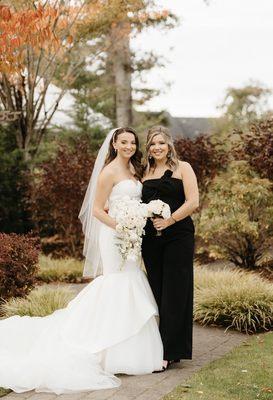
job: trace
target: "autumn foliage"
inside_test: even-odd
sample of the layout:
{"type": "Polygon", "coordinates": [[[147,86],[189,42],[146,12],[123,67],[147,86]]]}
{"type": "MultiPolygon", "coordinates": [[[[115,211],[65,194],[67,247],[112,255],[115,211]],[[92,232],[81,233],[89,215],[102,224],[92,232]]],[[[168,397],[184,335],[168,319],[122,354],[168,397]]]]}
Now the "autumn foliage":
{"type": "MultiPolygon", "coordinates": [[[[3,5],[0,8],[0,45],[1,49],[0,68],[0,72],[5,73],[20,72],[24,66],[24,59],[28,45],[32,47],[33,49],[42,47],[46,48],[49,44],[55,46],[58,44],[60,39],[55,34],[53,27],[59,17],[59,11],[55,8],[49,5],[44,6],[38,5],[37,9],[24,8],[17,11],[7,6],[3,5]]],[[[64,25],[64,19],[61,25],[64,25]]]]}
{"type": "Polygon", "coordinates": [[[222,258],[227,259],[240,267],[248,269],[257,269],[265,252],[273,246],[273,202],[272,183],[267,179],[261,178],[251,169],[245,160],[231,162],[226,171],[218,175],[210,188],[207,207],[203,210],[198,228],[198,235],[204,240],[204,248],[209,251],[210,255],[214,258],[222,258]]]}
{"type": "Polygon", "coordinates": [[[144,5],[136,0],[129,2],[116,0],[110,4],[99,1],[83,2],[65,2],[57,1],[54,3],[47,2],[43,4],[39,1],[36,6],[23,5],[18,9],[13,8],[8,5],[0,5],[0,46],[1,50],[0,61],[0,73],[10,74],[11,73],[22,72],[26,63],[27,53],[30,49],[37,52],[37,57],[41,48],[46,52],[52,53],[52,49],[69,48],[78,35],[88,31],[94,34],[105,32],[111,26],[121,19],[127,18],[130,24],[150,24],[159,21],[166,21],[168,17],[172,17],[168,10],[155,10],[147,13],[144,5]]]}
{"type": "Polygon", "coordinates": [[[6,300],[12,297],[24,297],[33,289],[35,281],[35,275],[37,271],[38,257],[40,248],[38,239],[29,235],[5,234],[0,232],[0,300],[6,300]]]}
{"type": "MultiPolygon", "coordinates": [[[[251,166],[262,178],[267,178],[273,182],[273,119],[265,119],[267,120],[260,121],[256,123],[251,124],[249,130],[242,134],[243,138],[242,155],[247,158],[248,161],[251,166]]],[[[238,153],[237,149],[233,149],[236,154],[238,153]]]]}
{"type": "Polygon", "coordinates": [[[197,177],[199,188],[203,196],[207,193],[208,187],[214,178],[227,164],[227,155],[213,143],[208,135],[201,135],[192,140],[188,138],[182,138],[175,141],[175,147],[179,157],[181,160],[189,162],[193,168],[197,177]]]}
{"type": "Polygon", "coordinates": [[[42,245],[44,253],[50,253],[56,257],[70,256],[80,258],[82,254],[82,241],[83,243],[82,228],[78,216],[80,209],[93,167],[94,159],[90,150],[88,143],[81,139],[76,142],[72,149],[66,145],[61,145],[57,153],[56,158],[43,164],[30,178],[32,182],[30,190],[30,194],[29,207],[32,214],[33,220],[42,238],[42,245]]]}

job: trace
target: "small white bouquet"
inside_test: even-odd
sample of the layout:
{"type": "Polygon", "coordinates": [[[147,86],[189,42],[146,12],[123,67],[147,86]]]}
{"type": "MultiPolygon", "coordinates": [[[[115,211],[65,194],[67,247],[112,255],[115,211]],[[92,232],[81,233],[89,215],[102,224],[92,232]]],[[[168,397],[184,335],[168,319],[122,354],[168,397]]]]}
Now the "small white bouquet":
{"type": "Polygon", "coordinates": [[[138,200],[132,199],[128,196],[124,196],[117,201],[114,206],[112,215],[116,219],[117,223],[116,229],[117,235],[117,242],[116,244],[124,262],[127,260],[137,261],[141,256],[142,235],[144,234],[144,229],[148,215],[147,210],[147,205],[142,203],[138,200]]]}
{"type": "MultiPolygon", "coordinates": [[[[168,219],[171,215],[171,211],[169,205],[159,199],[155,200],[153,200],[148,203],[147,205],[148,217],[153,218],[157,217],[158,218],[168,219]]],[[[162,232],[157,230],[157,232],[156,236],[161,236],[162,232]]]]}

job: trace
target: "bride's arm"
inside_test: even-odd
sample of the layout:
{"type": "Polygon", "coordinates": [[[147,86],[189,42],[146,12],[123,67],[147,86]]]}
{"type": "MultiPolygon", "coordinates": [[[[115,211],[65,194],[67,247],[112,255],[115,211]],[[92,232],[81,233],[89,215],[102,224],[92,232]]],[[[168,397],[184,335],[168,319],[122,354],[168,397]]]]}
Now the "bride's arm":
{"type": "Polygon", "coordinates": [[[108,214],[105,210],[105,204],[108,199],[114,184],[114,177],[110,170],[104,169],[101,173],[98,179],[97,187],[96,192],[93,209],[93,216],[94,216],[103,223],[110,227],[114,229],[116,228],[116,220],[111,217],[108,214]]]}

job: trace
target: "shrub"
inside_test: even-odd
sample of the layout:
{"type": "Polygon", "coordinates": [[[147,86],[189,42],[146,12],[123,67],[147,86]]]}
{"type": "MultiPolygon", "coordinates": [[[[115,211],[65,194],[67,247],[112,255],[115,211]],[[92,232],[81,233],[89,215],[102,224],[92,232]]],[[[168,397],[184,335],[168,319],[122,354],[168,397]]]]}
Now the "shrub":
{"type": "Polygon", "coordinates": [[[35,289],[31,292],[27,298],[21,299],[11,299],[0,305],[0,312],[2,316],[8,317],[16,315],[23,316],[27,315],[30,316],[45,316],[50,314],[58,309],[65,308],[69,302],[75,295],[71,289],[65,288],[59,288],[55,289],[42,286],[35,289]]]}
{"type": "Polygon", "coordinates": [[[0,125],[0,183],[0,232],[11,233],[11,232],[22,233],[27,233],[32,227],[30,216],[24,201],[27,190],[27,183],[24,174],[27,169],[27,165],[23,161],[21,152],[17,148],[16,138],[14,126],[11,124],[7,126],[0,125]]]}
{"type": "Polygon", "coordinates": [[[37,276],[37,280],[48,283],[53,282],[63,282],[76,283],[85,282],[87,278],[83,278],[82,274],[83,268],[83,264],[81,261],[70,258],[60,259],[53,259],[49,256],[41,255],[39,258],[39,267],[37,276]]]}
{"type": "Polygon", "coordinates": [[[237,147],[233,149],[234,156],[238,159],[246,159],[254,170],[263,178],[266,178],[273,181],[273,118],[264,120],[251,124],[248,130],[239,133],[242,139],[241,146],[237,147]]]}
{"type": "Polygon", "coordinates": [[[251,269],[258,268],[259,261],[262,257],[264,251],[272,245],[273,221],[273,194],[271,190],[272,185],[269,180],[258,177],[249,167],[245,161],[233,161],[226,172],[217,177],[208,195],[208,204],[206,209],[202,213],[198,229],[198,233],[205,242],[211,255],[217,258],[226,258],[238,266],[251,269]]]}
{"type": "Polygon", "coordinates": [[[32,217],[40,234],[43,250],[46,254],[51,253],[55,257],[62,258],[66,256],[78,258],[82,258],[82,247],[83,243],[82,228],[78,216],[85,192],[89,181],[93,166],[94,160],[88,143],[83,140],[79,141],[76,140],[73,148],[66,145],[61,145],[57,153],[56,158],[42,164],[40,168],[35,170],[31,177],[31,181],[29,207],[32,213],[32,217]]]}
{"type": "Polygon", "coordinates": [[[195,278],[195,293],[194,320],[203,325],[208,325],[212,324],[230,328],[246,333],[252,333],[272,329],[273,325],[273,285],[265,281],[255,274],[232,270],[210,271],[204,268],[197,268],[195,278]]]}
{"type": "Polygon", "coordinates": [[[35,275],[37,271],[37,267],[39,250],[39,245],[37,237],[32,237],[30,234],[26,235],[9,234],[0,233],[0,299],[8,299],[11,297],[22,297],[27,295],[31,291],[34,286],[35,280],[35,275]]]}
{"type": "Polygon", "coordinates": [[[186,138],[182,138],[175,141],[175,147],[178,155],[181,160],[189,162],[193,168],[196,174],[201,194],[201,204],[204,197],[205,197],[209,186],[213,179],[219,171],[226,167],[227,159],[226,155],[217,145],[213,143],[208,135],[201,135],[193,140],[186,138]]]}

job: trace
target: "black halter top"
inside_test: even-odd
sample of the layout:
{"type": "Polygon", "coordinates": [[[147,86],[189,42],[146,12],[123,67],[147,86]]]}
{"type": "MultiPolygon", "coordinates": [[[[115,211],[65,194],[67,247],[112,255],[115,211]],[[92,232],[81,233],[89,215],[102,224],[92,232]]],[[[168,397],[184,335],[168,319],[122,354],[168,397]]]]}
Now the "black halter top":
{"type": "MultiPolygon", "coordinates": [[[[168,169],[161,178],[149,179],[143,182],[142,197],[143,203],[148,203],[152,200],[160,199],[161,200],[169,205],[172,213],[178,209],[185,201],[185,195],[183,183],[181,179],[172,177],[173,171],[168,169]]],[[[162,231],[162,236],[166,236],[186,231],[194,233],[194,227],[193,222],[190,216],[188,216],[183,219],[170,226],[162,231]]],[[[156,231],[150,219],[148,219],[145,229],[146,235],[155,235],[156,231]]]]}

